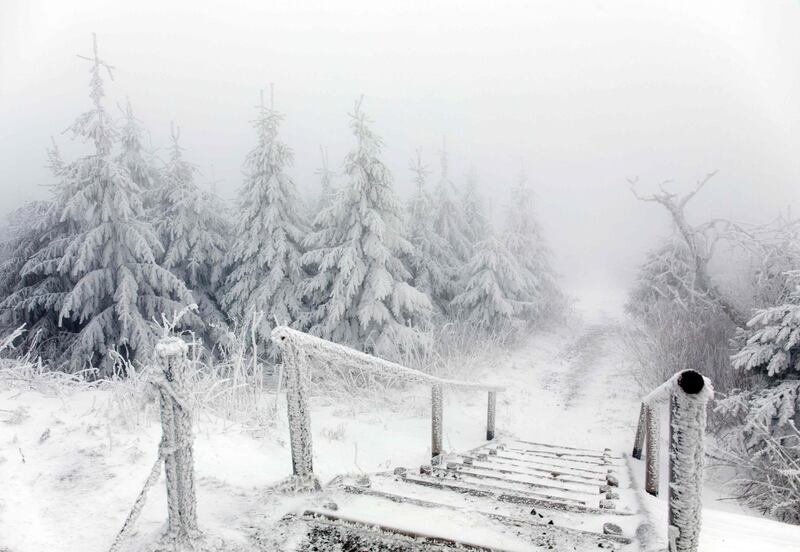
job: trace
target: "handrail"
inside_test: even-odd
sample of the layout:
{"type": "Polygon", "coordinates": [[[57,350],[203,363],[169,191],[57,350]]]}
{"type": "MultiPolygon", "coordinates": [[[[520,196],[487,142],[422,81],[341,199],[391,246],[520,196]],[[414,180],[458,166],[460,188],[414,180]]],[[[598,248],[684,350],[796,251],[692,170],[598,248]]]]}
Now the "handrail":
{"type": "Polygon", "coordinates": [[[685,370],[676,374],[655,389],[642,400],[632,456],[637,459],[641,459],[643,447],[646,447],[645,491],[654,496],[659,496],[659,442],[660,430],[658,406],[670,399],[670,428],[668,522],[669,552],[697,552],[699,544],[699,536],[702,502],[704,442],[707,404],[713,397],[713,387],[710,380],[694,370],[685,370]]]}
{"type": "Polygon", "coordinates": [[[307,405],[303,358],[314,357],[322,361],[386,375],[401,375],[408,381],[414,381],[430,384],[432,389],[431,442],[431,454],[433,461],[437,461],[442,453],[443,387],[451,387],[484,391],[488,392],[486,436],[488,441],[495,438],[496,394],[505,390],[503,386],[468,382],[437,377],[316,337],[285,326],[277,326],[271,333],[272,340],[280,349],[285,369],[287,404],[294,476],[314,480],[309,409],[307,405]]]}
{"type": "Polygon", "coordinates": [[[302,347],[306,354],[313,352],[324,358],[327,362],[339,363],[374,372],[387,374],[402,375],[408,380],[459,388],[501,392],[507,390],[504,386],[463,381],[437,377],[357,350],[284,326],[277,326],[271,333],[272,339],[279,347],[283,347],[286,340],[290,340],[296,346],[302,347]]]}

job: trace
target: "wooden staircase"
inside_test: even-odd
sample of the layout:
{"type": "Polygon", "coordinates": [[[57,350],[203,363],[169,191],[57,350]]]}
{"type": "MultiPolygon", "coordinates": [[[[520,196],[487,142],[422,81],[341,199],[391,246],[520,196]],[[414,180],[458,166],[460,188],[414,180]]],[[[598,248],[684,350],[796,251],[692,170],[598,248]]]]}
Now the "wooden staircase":
{"type": "Polygon", "coordinates": [[[521,552],[542,550],[583,551],[602,549],[621,550],[640,550],[636,529],[644,522],[625,458],[608,450],[599,451],[515,440],[492,442],[462,454],[443,455],[436,464],[365,476],[337,478],[321,492],[310,496],[306,504],[281,520],[272,535],[281,535],[284,541],[278,544],[280,550],[347,552],[378,551],[439,551],[452,550],[521,552]]]}

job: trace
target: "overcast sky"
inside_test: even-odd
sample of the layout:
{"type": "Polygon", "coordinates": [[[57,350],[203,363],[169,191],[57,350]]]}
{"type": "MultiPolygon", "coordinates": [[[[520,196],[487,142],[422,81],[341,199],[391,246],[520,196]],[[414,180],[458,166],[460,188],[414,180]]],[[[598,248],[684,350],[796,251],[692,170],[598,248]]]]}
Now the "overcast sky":
{"type": "Polygon", "coordinates": [[[0,0],[0,215],[27,200],[46,197],[51,180],[43,165],[51,134],[69,155],[79,152],[61,132],[88,106],[88,63],[75,56],[91,52],[91,32],[97,32],[102,56],[116,67],[114,82],[107,85],[111,106],[128,96],[156,146],[165,145],[171,120],[180,125],[187,158],[197,163],[209,182],[213,169],[221,195],[233,197],[241,179],[241,164],[255,137],[250,125],[260,89],[276,83],[275,105],[287,115],[281,136],[297,153],[291,174],[304,192],[314,188],[320,145],[327,146],[335,170],[352,141],[346,115],[359,95],[385,142],[385,157],[403,198],[409,187],[408,161],[417,146],[432,169],[437,169],[442,137],[446,135],[452,175],[459,182],[472,163],[497,221],[501,221],[507,193],[522,162],[537,193],[537,210],[569,286],[628,284],[644,250],[670,229],[658,206],[635,202],[625,179],[638,176],[644,187],[671,178],[681,190],[715,168],[719,173],[691,208],[693,217],[723,216],[750,221],[766,220],[788,205],[800,206],[800,1],[653,1],[648,0],[479,2],[457,1],[198,2],[78,0],[0,0]]]}

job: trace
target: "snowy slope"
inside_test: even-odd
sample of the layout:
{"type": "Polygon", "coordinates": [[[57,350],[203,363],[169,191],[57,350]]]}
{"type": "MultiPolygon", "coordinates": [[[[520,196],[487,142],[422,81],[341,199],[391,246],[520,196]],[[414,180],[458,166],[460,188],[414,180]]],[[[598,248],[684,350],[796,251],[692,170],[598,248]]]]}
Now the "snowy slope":
{"type": "MultiPolygon", "coordinates": [[[[130,409],[122,409],[110,389],[35,390],[24,382],[6,382],[0,391],[0,548],[13,552],[107,551],[154,462],[160,431],[153,408],[133,419],[130,409]]],[[[580,323],[532,336],[522,347],[492,354],[474,378],[508,385],[509,391],[498,397],[497,426],[502,436],[626,452],[632,443],[640,394],[628,376],[629,366],[612,317],[593,315],[590,323],[580,323]]],[[[200,525],[208,533],[245,544],[255,527],[272,523],[303,501],[265,490],[291,473],[287,434],[282,406],[280,419],[265,431],[254,431],[203,413],[196,423],[196,462],[200,525]]],[[[429,390],[421,388],[410,389],[403,401],[391,405],[349,404],[315,399],[311,417],[314,436],[315,469],[324,483],[338,473],[360,473],[425,463],[430,455],[429,390]]],[[[800,540],[800,528],[740,514],[720,511],[711,502],[704,511],[703,551],[734,550],[795,551],[800,540]]],[[[465,450],[480,444],[484,437],[486,398],[482,393],[446,391],[444,414],[444,448],[449,451],[465,450]]],[[[138,550],[160,532],[166,517],[163,478],[153,489],[126,550],[138,550]]],[[[665,526],[666,507],[662,499],[647,499],[658,531],[665,526]]]]}

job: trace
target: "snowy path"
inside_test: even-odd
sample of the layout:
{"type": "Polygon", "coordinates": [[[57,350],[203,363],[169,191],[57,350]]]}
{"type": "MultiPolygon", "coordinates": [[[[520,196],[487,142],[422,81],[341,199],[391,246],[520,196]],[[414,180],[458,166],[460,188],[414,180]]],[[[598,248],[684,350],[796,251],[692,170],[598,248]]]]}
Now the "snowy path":
{"type": "MultiPolygon", "coordinates": [[[[117,411],[112,391],[95,389],[44,393],[24,386],[0,387],[0,480],[0,550],[15,552],[105,552],[128,512],[154,458],[160,430],[153,415],[137,421],[117,411]],[[13,421],[8,413],[23,408],[25,413],[13,421]]],[[[497,422],[499,437],[626,452],[632,443],[641,393],[632,380],[617,324],[613,318],[594,317],[590,321],[532,335],[524,345],[488,358],[471,378],[505,384],[509,390],[498,397],[497,422]]],[[[196,456],[200,524],[209,532],[246,545],[256,526],[265,527],[302,503],[264,490],[291,473],[285,419],[280,419],[267,435],[257,435],[238,425],[204,416],[197,423],[196,456]]],[[[403,406],[343,404],[332,401],[315,401],[312,411],[315,469],[324,483],[338,473],[367,473],[427,463],[430,453],[430,390],[421,387],[403,399],[403,406]]],[[[800,540],[800,528],[718,510],[712,501],[706,509],[702,551],[731,550],[795,551],[800,540]]],[[[444,414],[444,445],[447,452],[468,450],[484,442],[486,397],[481,393],[446,391],[444,414]]],[[[161,532],[166,515],[163,479],[153,489],[127,551],[138,550],[161,532]]],[[[667,511],[662,499],[650,502],[658,526],[667,511]]]]}

